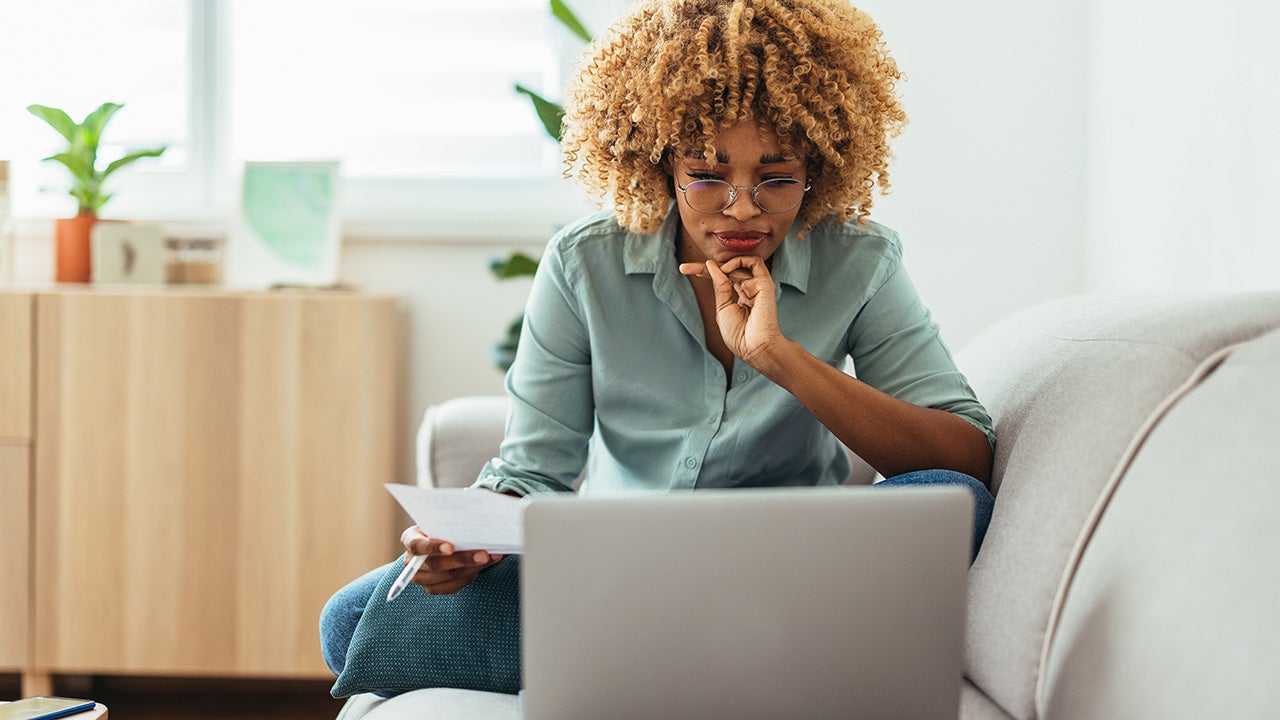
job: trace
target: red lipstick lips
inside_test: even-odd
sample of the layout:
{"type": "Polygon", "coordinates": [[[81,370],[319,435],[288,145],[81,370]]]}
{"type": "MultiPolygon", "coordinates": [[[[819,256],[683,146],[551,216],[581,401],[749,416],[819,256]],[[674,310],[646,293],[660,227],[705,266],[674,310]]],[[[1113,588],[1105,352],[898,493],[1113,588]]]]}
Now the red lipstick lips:
{"type": "Polygon", "coordinates": [[[759,247],[767,235],[767,233],[747,231],[727,231],[714,233],[720,244],[728,250],[739,254],[748,253],[759,247]]]}

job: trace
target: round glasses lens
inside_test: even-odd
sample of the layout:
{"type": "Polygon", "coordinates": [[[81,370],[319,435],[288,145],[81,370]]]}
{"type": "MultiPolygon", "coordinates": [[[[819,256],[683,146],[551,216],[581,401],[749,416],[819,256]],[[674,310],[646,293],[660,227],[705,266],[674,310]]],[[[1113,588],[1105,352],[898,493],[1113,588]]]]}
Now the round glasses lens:
{"type": "Polygon", "coordinates": [[[688,184],[685,188],[685,196],[689,206],[698,212],[717,213],[728,207],[733,187],[729,183],[719,180],[698,180],[688,184]]]}
{"type": "Polygon", "coordinates": [[[800,204],[805,192],[804,184],[799,181],[791,179],[776,179],[763,182],[756,187],[754,194],[754,199],[757,205],[762,211],[772,213],[781,213],[790,211],[800,204]]]}

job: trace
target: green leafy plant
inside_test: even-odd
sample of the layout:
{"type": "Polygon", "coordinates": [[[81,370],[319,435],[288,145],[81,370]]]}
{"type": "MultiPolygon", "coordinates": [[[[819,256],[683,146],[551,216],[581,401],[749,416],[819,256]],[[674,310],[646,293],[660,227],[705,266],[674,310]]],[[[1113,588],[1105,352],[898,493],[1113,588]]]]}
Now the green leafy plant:
{"type": "MultiPolygon", "coordinates": [[[[490,261],[489,268],[494,277],[499,280],[531,276],[535,274],[539,260],[520,252],[513,252],[506,258],[495,258],[490,261]]],[[[522,313],[509,323],[504,337],[492,346],[493,363],[504,372],[509,369],[513,361],[520,339],[524,315],[522,313]]]]}
{"type": "MultiPolygon", "coordinates": [[[[554,140],[559,141],[561,134],[563,108],[561,104],[547,99],[538,93],[520,84],[515,84],[515,90],[519,93],[526,95],[532,103],[536,112],[548,135],[554,140]]],[[[592,42],[592,35],[569,7],[561,0],[550,0],[550,8],[553,16],[566,28],[585,43],[592,42]]]]}
{"type": "MultiPolygon", "coordinates": [[[[520,84],[515,84],[515,91],[529,98],[539,119],[550,138],[559,142],[562,128],[563,106],[520,84]]],[[[538,260],[519,252],[513,252],[506,258],[492,258],[489,266],[491,273],[500,280],[534,275],[538,266],[538,260]]],[[[519,343],[523,321],[522,313],[508,325],[505,336],[493,345],[494,364],[504,372],[509,369],[519,343]]],[[[572,33],[587,44],[593,40],[591,35],[569,7],[561,0],[550,0],[550,8],[553,16],[572,33]]]]}
{"type": "Polygon", "coordinates": [[[168,146],[127,153],[99,170],[97,154],[102,133],[113,116],[122,108],[122,104],[108,102],[103,104],[86,116],[82,122],[77,123],[63,110],[36,104],[28,106],[27,110],[47,123],[67,141],[67,148],[44,159],[60,163],[68,169],[73,182],[68,193],[78,202],[78,215],[96,215],[102,206],[112,198],[112,194],[105,192],[104,183],[116,171],[142,158],[161,156],[168,146]]]}

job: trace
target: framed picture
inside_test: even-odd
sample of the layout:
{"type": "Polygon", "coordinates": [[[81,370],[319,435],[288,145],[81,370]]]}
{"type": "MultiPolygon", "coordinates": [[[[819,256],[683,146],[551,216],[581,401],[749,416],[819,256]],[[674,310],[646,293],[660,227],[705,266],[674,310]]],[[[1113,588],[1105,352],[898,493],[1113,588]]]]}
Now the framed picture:
{"type": "Polygon", "coordinates": [[[91,281],[100,284],[164,284],[167,279],[167,252],[161,228],[157,224],[110,221],[99,221],[94,225],[90,235],[91,253],[91,281]]]}
{"type": "Polygon", "coordinates": [[[338,201],[339,163],[335,161],[299,162],[254,162],[245,162],[236,224],[227,248],[227,280],[230,285],[259,288],[277,285],[330,286],[337,284],[340,243],[340,226],[337,214],[338,201]]]}

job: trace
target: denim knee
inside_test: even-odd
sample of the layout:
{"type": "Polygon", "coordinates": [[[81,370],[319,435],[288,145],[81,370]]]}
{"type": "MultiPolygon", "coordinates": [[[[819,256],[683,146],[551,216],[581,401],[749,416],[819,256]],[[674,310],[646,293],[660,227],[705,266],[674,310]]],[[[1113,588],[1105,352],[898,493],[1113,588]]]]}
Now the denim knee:
{"type": "Polygon", "coordinates": [[[372,594],[385,570],[385,566],[369,572],[353,581],[334,594],[326,603],[319,618],[319,628],[322,653],[327,666],[335,675],[340,675],[345,666],[347,652],[361,616],[372,594]]]}
{"type": "Polygon", "coordinates": [[[971,476],[956,471],[935,469],[910,472],[892,477],[877,483],[874,487],[883,487],[917,485],[959,485],[968,488],[974,500],[974,511],[971,559],[975,558],[981,546],[991,519],[994,506],[994,498],[986,486],[971,476]]]}

